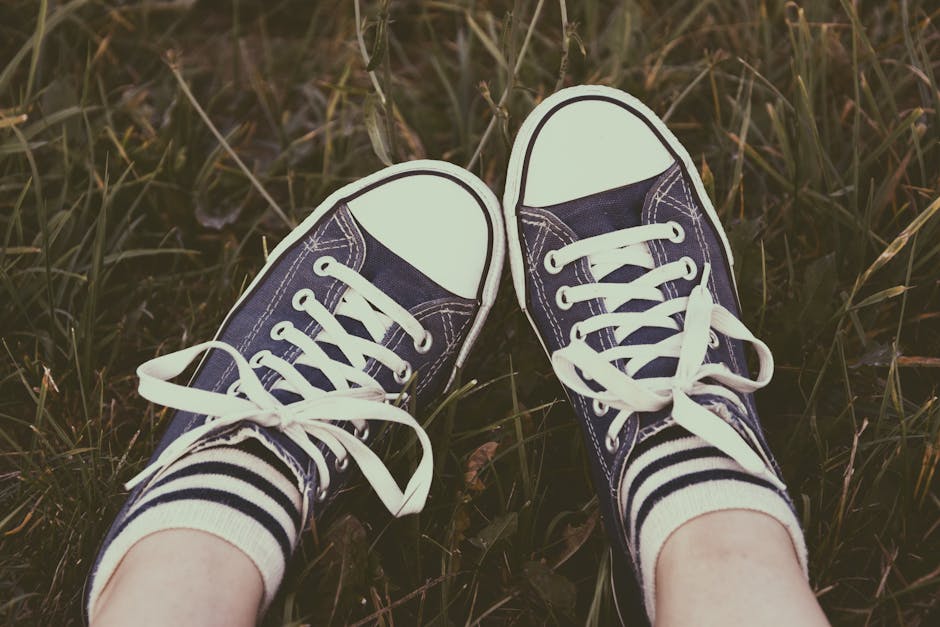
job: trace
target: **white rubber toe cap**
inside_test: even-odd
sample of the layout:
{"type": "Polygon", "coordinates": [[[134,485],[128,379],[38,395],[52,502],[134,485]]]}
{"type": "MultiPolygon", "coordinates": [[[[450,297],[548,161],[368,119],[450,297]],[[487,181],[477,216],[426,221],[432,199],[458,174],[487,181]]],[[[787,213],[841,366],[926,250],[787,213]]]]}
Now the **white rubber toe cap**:
{"type": "Polygon", "coordinates": [[[350,211],[363,228],[384,245],[444,288],[461,297],[476,298],[490,248],[489,230],[485,216],[486,209],[472,193],[451,178],[428,172],[413,172],[389,181],[358,196],[349,202],[350,211]]]}
{"type": "Polygon", "coordinates": [[[574,99],[564,103],[545,117],[540,128],[533,135],[522,203],[534,207],[542,207],[579,198],[650,178],[665,171],[675,160],[661,140],[654,133],[644,120],[623,106],[606,100],[590,99],[574,99]]]}

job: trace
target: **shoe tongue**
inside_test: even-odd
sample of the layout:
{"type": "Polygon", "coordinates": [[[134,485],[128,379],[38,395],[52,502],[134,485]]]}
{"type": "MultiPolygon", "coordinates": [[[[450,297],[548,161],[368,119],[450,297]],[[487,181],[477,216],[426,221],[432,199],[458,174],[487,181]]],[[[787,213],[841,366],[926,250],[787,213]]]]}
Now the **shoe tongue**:
{"type": "Polygon", "coordinates": [[[555,205],[546,208],[556,215],[581,239],[602,235],[611,231],[640,226],[642,209],[647,195],[659,179],[661,175],[652,178],[555,205]]]}

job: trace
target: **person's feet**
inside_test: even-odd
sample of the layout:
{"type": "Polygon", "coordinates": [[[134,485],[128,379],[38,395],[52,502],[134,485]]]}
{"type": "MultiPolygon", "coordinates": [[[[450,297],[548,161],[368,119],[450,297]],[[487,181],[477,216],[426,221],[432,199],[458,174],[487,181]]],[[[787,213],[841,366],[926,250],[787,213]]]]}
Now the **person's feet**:
{"type": "Polygon", "coordinates": [[[433,467],[429,439],[401,402],[408,395],[421,407],[441,394],[453,379],[478,334],[495,297],[503,256],[503,229],[497,200],[481,181],[464,170],[443,162],[417,161],[388,168],[334,193],[274,249],[266,264],[229,313],[214,340],[152,359],[138,369],[142,397],[178,410],[147,467],[127,485],[134,489],[106,538],[88,585],[88,613],[125,553],[144,536],[170,528],[200,529],[229,541],[249,555],[263,576],[266,601],[272,597],[300,529],[331,500],[355,464],[394,516],[421,511],[428,494],[433,467]],[[403,490],[370,447],[384,426],[401,423],[416,431],[423,457],[403,490]],[[200,358],[198,370],[188,386],[168,382],[200,358]]]}
{"type": "MultiPolygon", "coordinates": [[[[421,405],[445,390],[471,346],[494,298],[502,261],[503,233],[495,200],[479,180],[456,167],[436,162],[413,162],[385,170],[335,193],[282,242],[225,320],[215,340],[150,360],[139,369],[142,396],[178,410],[148,467],[129,484],[135,489],[109,533],[90,580],[89,611],[124,554],[144,536],[164,529],[185,528],[210,532],[243,550],[259,570],[270,601],[299,532],[313,510],[320,512],[342,483],[353,460],[394,516],[420,511],[428,494],[432,469],[430,444],[419,424],[394,402],[405,392],[421,405]],[[424,454],[407,486],[402,490],[369,446],[383,423],[402,423],[415,430],[424,454]],[[201,356],[199,369],[188,387],[167,382],[201,356]]],[[[655,608],[655,569],[662,546],[681,525],[708,512],[746,508],[769,515],[785,526],[805,573],[805,547],[789,498],[761,430],[751,393],[768,382],[774,367],[769,349],[740,323],[728,242],[688,155],[657,117],[630,96],[608,88],[582,87],[562,91],[543,102],[524,123],[513,149],[504,201],[514,282],[519,298],[581,418],[604,517],[620,555],[633,563],[650,616],[655,608]],[[744,343],[755,347],[761,369],[756,381],[748,377],[744,343]]]]}
{"type": "Polygon", "coordinates": [[[648,612],[652,614],[656,556],[669,535],[684,522],[709,511],[739,507],[766,512],[786,525],[805,569],[805,548],[789,499],[761,430],[751,393],[768,382],[774,367],[769,349],[740,323],[728,241],[686,151],[652,112],[627,94],[609,88],[586,86],[563,90],[541,103],[523,124],[513,147],[504,199],[510,259],[518,298],[541,340],[583,426],[602,509],[614,545],[631,560],[645,592],[648,612]],[[756,381],[748,377],[744,343],[755,348],[761,367],[756,381]]]}

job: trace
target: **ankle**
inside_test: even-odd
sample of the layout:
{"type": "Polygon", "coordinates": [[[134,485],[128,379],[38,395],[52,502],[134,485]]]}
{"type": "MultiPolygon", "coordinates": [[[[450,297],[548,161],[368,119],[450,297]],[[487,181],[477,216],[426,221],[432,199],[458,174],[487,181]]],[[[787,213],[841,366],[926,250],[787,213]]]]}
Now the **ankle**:
{"type": "Polygon", "coordinates": [[[731,509],[704,514],[689,521],[680,527],[667,539],[657,562],[654,606],[657,625],[729,625],[744,624],[756,626],[788,624],[822,626],[828,624],[806,579],[791,536],[783,524],[771,516],[751,510],[731,509]]]}
{"type": "Polygon", "coordinates": [[[220,444],[184,455],[168,467],[161,477],[150,481],[138,490],[112,526],[92,573],[88,586],[87,613],[94,616],[104,588],[109,586],[113,578],[135,573],[133,590],[140,589],[145,596],[166,587],[156,577],[183,581],[182,564],[195,579],[203,577],[213,578],[215,560],[219,552],[208,548],[217,544],[248,560],[252,573],[260,573],[263,583],[265,607],[270,602],[280,582],[301,526],[302,497],[296,484],[297,479],[275,454],[251,437],[234,445],[220,444]],[[175,572],[163,573],[166,564],[174,565],[175,572]],[[194,551],[202,555],[198,561],[191,560],[194,551]],[[133,568],[141,564],[154,564],[149,568],[133,568]]]}
{"type": "Polygon", "coordinates": [[[691,563],[722,563],[737,562],[768,563],[778,567],[789,563],[796,572],[802,571],[797,551],[787,530],[780,521],[762,512],[744,509],[730,509],[706,513],[688,521],[673,532],[665,542],[658,558],[657,573],[661,576],[676,566],[686,567],[691,563]]]}
{"type": "Polygon", "coordinates": [[[142,626],[168,624],[234,625],[249,625],[258,614],[264,595],[261,574],[247,555],[230,543],[211,534],[191,529],[171,529],[154,533],[137,542],[126,554],[98,599],[89,621],[96,627],[134,623],[142,626]]]}

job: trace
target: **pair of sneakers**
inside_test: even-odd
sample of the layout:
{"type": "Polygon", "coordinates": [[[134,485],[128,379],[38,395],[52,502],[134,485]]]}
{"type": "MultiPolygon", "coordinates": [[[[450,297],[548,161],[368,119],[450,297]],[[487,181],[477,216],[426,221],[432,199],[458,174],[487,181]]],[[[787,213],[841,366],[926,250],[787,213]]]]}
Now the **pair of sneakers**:
{"type": "MultiPolygon", "coordinates": [[[[698,439],[733,466],[705,469],[722,477],[734,475],[787,497],[758,421],[751,393],[768,382],[773,368],[770,350],[740,323],[730,246],[688,154],[656,115],[629,95],[611,88],[584,86],[562,90],[541,103],[524,122],[513,147],[502,206],[482,181],[460,167],[433,160],[394,165],[336,191],[282,241],[228,314],[214,340],[153,359],[138,368],[141,396],[177,411],[149,464],[128,486],[133,491],[109,533],[101,556],[142,512],[184,500],[203,499],[244,511],[277,491],[264,484],[257,500],[199,486],[170,491],[173,476],[197,474],[179,471],[180,461],[204,451],[250,442],[281,469],[279,481],[295,486],[301,497],[277,520],[264,520],[257,534],[270,533],[287,559],[296,540],[281,528],[301,527],[335,497],[355,465],[393,516],[421,511],[432,482],[432,453],[428,437],[402,403],[425,408],[448,388],[478,337],[496,295],[507,248],[517,298],[541,341],[583,427],[603,515],[615,550],[642,573],[636,539],[649,512],[636,512],[631,500],[645,489],[636,476],[623,488],[631,459],[649,452],[665,432],[698,439]],[[414,473],[402,488],[370,445],[386,426],[397,422],[415,431],[422,452],[414,473]],[[755,347],[761,368],[756,380],[748,377],[744,343],[755,347]],[[170,382],[198,359],[198,370],[187,385],[170,382]]],[[[98,558],[89,592],[92,601],[117,566],[118,557],[98,558]]]]}

